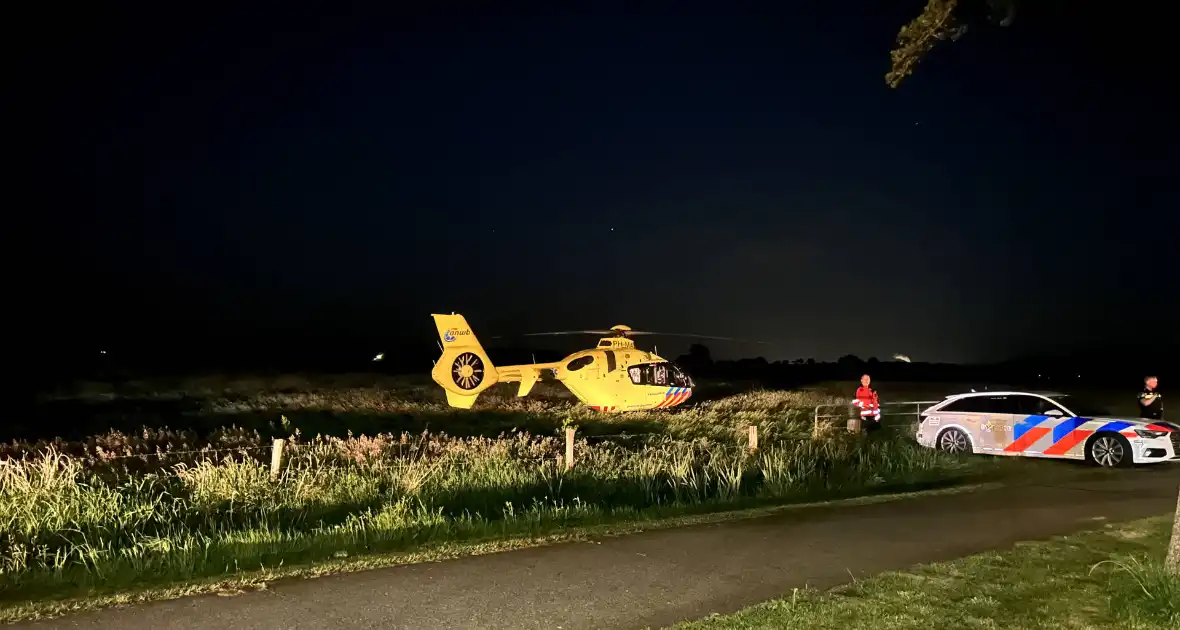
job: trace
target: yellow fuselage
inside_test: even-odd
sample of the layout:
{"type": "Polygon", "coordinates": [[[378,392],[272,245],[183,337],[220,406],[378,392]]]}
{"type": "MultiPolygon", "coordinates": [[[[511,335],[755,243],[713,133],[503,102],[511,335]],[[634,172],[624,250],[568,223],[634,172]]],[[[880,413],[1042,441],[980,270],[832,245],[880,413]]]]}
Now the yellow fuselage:
{"type": "Polygon", "coordinates": [[[470,409],[481,392],[498,382],[519,382],[518,396],[526,396],[545,371],[562,383],[584,404],[599,411],[616,412],[675,407],[691,397],[694,384],[691,378],[673,363],[655,354],[636,348],[632,340],[622,336],[603,337],[595,348],[576,352],[557,362],[495,367],[461,314],[440,315],[434,316],[443,352],[432,371],[432,378],[446,391],[448,403],[454,407],[470,409]]]}
{"type": "Polygon", "coordinates": [[[597,348],[571,354],[553,368],[554,377],[561,382],[583,403],[599,411],[615,412],[667,408],[681,404],[691,396],[693,383],[689,377],[665,359],[655,354],[636,348],[629,338],[603,338],[597,348]],[[662,368],[665,372],[663,379],[653,372],[662,368]],[[637,376],[631,368],[641,370],[637,376]]]}

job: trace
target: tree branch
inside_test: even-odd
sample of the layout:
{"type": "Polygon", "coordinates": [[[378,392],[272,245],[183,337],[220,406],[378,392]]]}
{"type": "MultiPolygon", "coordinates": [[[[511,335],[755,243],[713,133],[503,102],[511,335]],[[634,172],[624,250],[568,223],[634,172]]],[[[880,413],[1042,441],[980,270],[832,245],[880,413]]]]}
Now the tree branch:
{"type": "MultiPolygon", "coordinates": [[[[912,74],[916,65],[935,45],[937,40],[957,40],[968,28],[966,23],[960,24],[955,12],[962,13],[959,0],[929,0],[919,16],[900,29],[896,39],[897,45],[891,52],[891,69],[885,75],[886,82],[892,88],[896,88],[906,76],[912,74]]],[[[982,20],[985,13],[987,21],[1006,27],[1012,23],[1015,13],[1016,0],[986,0],[986,9],[982,8],[983,0],[966,0],[969,16],[965,21],[982,20]]]]}
{"type": "Polygon", "coordinates": [[[936,40],[949,38],[956,39],[966,29],[956,25],[953,15],[959,0],[929,0],[920,15],[900,30],[897,37],[897,47],[891,51],[891,70],[885,74],[886,83],[892,88],[896,88],[904,78],[912,73],[914,68],[923,56],[935,46],[936,40]]]}

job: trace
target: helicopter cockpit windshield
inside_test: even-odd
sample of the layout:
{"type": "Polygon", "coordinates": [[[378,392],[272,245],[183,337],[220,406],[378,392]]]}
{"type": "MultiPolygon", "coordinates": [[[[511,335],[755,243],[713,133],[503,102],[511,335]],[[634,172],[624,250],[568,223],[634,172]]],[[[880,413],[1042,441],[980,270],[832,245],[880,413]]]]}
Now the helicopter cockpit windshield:
{"type": "Polygon", "coordinates": [[[658,362],[631,366],[628,371],[632,383],[636,385],[644,385],[664,387],[695,387],[691,377],[675,364],[670,362],[658,362]]]}

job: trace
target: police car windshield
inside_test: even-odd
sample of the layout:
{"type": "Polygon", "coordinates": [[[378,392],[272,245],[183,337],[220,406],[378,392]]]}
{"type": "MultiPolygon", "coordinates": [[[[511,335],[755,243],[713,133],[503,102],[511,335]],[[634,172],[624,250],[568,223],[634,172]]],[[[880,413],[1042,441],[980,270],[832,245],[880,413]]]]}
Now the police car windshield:
{"type": "Polygon", "coordinates": [[[1077,417],[1102,417],[1111,415],[1110,411],[1105,407],[1087,399],[1074,396],[1062,395],[1050,397],[1074,414],[1077,417]]]}

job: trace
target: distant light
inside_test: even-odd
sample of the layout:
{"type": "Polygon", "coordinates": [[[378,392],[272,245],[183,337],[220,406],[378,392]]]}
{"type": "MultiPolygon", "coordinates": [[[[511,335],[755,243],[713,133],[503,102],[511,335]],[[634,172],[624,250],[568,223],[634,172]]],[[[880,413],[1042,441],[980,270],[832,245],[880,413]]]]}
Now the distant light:
{"type": "Polygon", "coordinates": [[[104,355],[108,353],[104,350],[100,350],[100,354],[104,355]]]}
{"type": "Polygon", "coordinates": [[[371,360],[375,361],[379,361],[383,360],[384,356],[384,354],[383,353],[379,353],[371,360]]]}
{"type": "Polygon", "coordinates": [[[892,356],[896,360],[908,363],[912,360],[907,355],[901,354],[896,354],[892,356]]]}

